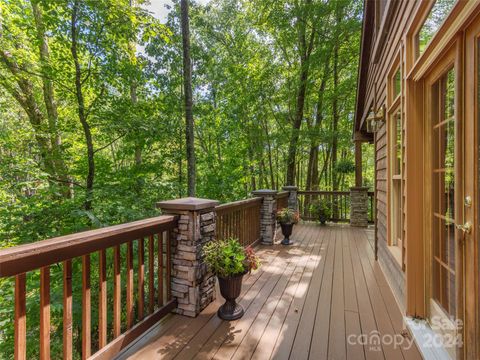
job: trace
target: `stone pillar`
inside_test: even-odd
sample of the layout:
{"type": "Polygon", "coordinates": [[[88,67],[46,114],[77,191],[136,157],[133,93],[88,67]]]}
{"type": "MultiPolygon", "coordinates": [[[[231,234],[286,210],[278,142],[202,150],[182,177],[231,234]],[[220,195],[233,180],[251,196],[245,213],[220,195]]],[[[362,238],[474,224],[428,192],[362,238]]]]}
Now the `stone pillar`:
{"type": "Polygon", "coordinates": [[[288,203],[288,208],[294,210],[294,211],[298,211],[298,187],[296,186],[284,186],[282,189],[289,192],[288,203]]]}
{"type": "Polygon", "coordinates": [[[261,197],[263,198],[261,210],[260,228],[261,244],[273,245],[276,234],[276,198],[277,190],[257,190],[252,192],[252,196],[261,197]]]}
{"type": "Polygon", "coordinates": [[[179,215],[178,227],[172,230],[172,271],[171,286],[172,296],[179,302],[175,312],[186,316],[195,317],[210,303],[215,300],[215,276],[208,270],[206,265],[203,261],[202,249],[205,244],[216,239],[216,219],[215,206],[220,203],[216,201],[189,197],[185,198],[157,203],[157,207],[161,209],[163,214],[179,215]]]}
{"type": "Polygon", "coordinates": [[[352,187],[350,190],[350,197],[351,201],[350,212],[350,225],[358,227],[368,227],[368,187],[352,187]]]}

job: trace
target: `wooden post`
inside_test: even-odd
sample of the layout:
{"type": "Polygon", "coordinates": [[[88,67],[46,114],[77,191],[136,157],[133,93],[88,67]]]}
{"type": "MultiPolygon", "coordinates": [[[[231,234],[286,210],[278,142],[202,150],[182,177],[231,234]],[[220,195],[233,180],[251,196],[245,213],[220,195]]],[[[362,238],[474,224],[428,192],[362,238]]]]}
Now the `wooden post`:
{"type": "Polygon", "coordinates": [[[362,143],[360,140],[356,140],[355,143],[355,186],[358,187],[362,187],[363,182],[362,175],[362,143]]]}

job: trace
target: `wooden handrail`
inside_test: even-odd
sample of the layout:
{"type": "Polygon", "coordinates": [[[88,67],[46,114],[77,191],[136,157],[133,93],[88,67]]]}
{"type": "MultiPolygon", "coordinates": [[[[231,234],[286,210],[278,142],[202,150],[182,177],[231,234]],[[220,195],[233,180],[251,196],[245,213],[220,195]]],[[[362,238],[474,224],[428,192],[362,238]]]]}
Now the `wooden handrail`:
{"type": "Polygon", "coordinates": [[[306,190],[302,191],[298,191],[298,194],[301,195],[325,195],[350,195],[350,192],[348,191],[323,191],[309,190],[306,190]]]}
{"type": "Polygon", "coordinates": [[[221,240],[232,237],[237,238],[245,246],[251,245],[260,240],[260,214],[262,203],[262,197],[256,197],[248,199],[241,200],[216,206],[215,209],[217,216],[216,226],[217,238],[221,240]]]}
{"type": "Polygon", "coordinates": [[[26,359],[28,338],[26,328],[27,319],[26,302],[27,293],[26,288],[27,272],[40,271],[39,293],[40,315],[40,359],[50,359],[50,312],[51,268],[55,265],[60,265],[63,271],[63,322],[63,359],[70,359],[74,358],[73,335],[73,305],[74,289],[73,285],[74,271],[73,262],[81,258],[81,290],[82,308],[81,331],[81,358],[86,359],[92,356],[92,343],[95,339],[96,351],[94,358],[111,358],[176,306],[171,289],[171,231],[178,225],[178,216],[167,215],[74,234],[0,250],[0,277],[15,277],[15,315],[14,319],[15,345],[14,359],[26,359]],[[98,253],[98,289],[93,290],[91,280],[91,255],[98,253]],[[98,322],[97,334],[92,332],[92,291],[98,291],[98,302],[97,306],[98,322]],[[113,297],[113,338],[109,343],[108,304],[109,296],[113,297]],[[122,308],[122,263],[125,270],[125,308],[122,308]],[[113,291],[111,296],[108,292],[107,280],[113,280],[113,291]],[[125,310],[126,331],[122,334],[122,314],[125,310]],[[126,243],[126,255],[122,260],[121,245],[126,243]],[[108,273],[110,260],[113,267],[113,279],[108,273]],[[106,257],[110,249],[113,258],[106,257]],[[134,288],[134,276],[138,279],[134,288]]]}
{"type": "Polygon", "coordinates": [[[289,194],[289,192],[287,191],[281,191],[283,192],[278,192],[276,195],[276,199],[288,198],[289,194]]]}
{"type": "MultiPolygon", "coordinates": [[[[350,220],[350,191],[336,191],[314,190],[305,190],[301,191],[298,191],[301,216],[306,220],[315,220],[315,219],[310,212],[308,207],[311,201],[313,201],[319,198],[326,200],[332,213],[330,220],[336,222],[345,222],[350,220]]],[[[369,200],[369,205],[368,214],[370,223],[374,222],[374,191],[368,191],[367,193],[369,200]]]]}
{"type": "Polygon", "coordinates": [[[281,210],[287,207],[288,207],[288,203],[289,193],[288,191],[285,191],[277,193],[276,198],[277,211],[281,210]]]}
{"type": "Polygon", "coordinates": [[[133,239],[137,239],[174,228],[176,224],[176,216],[163,216],[87,231],[13,247],[0,250],[0,278],[5,277],[13,276],[78,257],[121,244],[133,239]]]}
{"type": "Polygon", "coordinates": [[[253,198],[245,199],[232,202],[219,205],[215,207],[215,211],[217,212],[217,215],[226,212],[231,209],[241,208],[242,207],[250,205],[254,206],[262,203],[262,198],[260,197],[255,197],[253,198]]]}

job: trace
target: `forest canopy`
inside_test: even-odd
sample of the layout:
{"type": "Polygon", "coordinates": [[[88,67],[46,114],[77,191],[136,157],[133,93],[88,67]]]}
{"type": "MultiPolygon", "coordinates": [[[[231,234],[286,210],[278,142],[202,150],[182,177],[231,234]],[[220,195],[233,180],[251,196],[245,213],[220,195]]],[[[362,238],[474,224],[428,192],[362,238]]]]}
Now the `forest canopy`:
{"type": "MultiPolygon", "coordinates": [[[[186,196],[187,178],[182,60],[182,39],[179,2],[175,1],[163,23],[150,13],[145,0],[1,0],[0,12],[0,248],[155,215],[154,203],[159,200],[186,196]]],[[[297,184],[301,189],[346,190],[353,185],[354,164],[351,137],[357,75],[362,5],[359,1],[279,0],[213,0],[204,5],[190,2],[190,30],[197,196],[227,201],[248,197],[252,190],[262,188],[278,189],[287,184],[297,184]]],[[[367,172],[365,183],[372,184],[367,172]]]]}

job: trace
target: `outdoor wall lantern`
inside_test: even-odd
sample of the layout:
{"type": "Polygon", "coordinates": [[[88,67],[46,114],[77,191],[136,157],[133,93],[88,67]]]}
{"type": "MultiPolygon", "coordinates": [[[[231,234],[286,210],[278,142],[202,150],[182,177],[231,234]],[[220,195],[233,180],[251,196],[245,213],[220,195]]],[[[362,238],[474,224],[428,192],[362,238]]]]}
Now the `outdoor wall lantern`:
{"type": "Polygon", "coordinates": [[[383,123],[385,123],[385,115],[384,106],[383,106],[375,112],[372,108],[368,115],[366,120],[367,122],[367,131],[372,132],[377,132],[383,123]]]}

